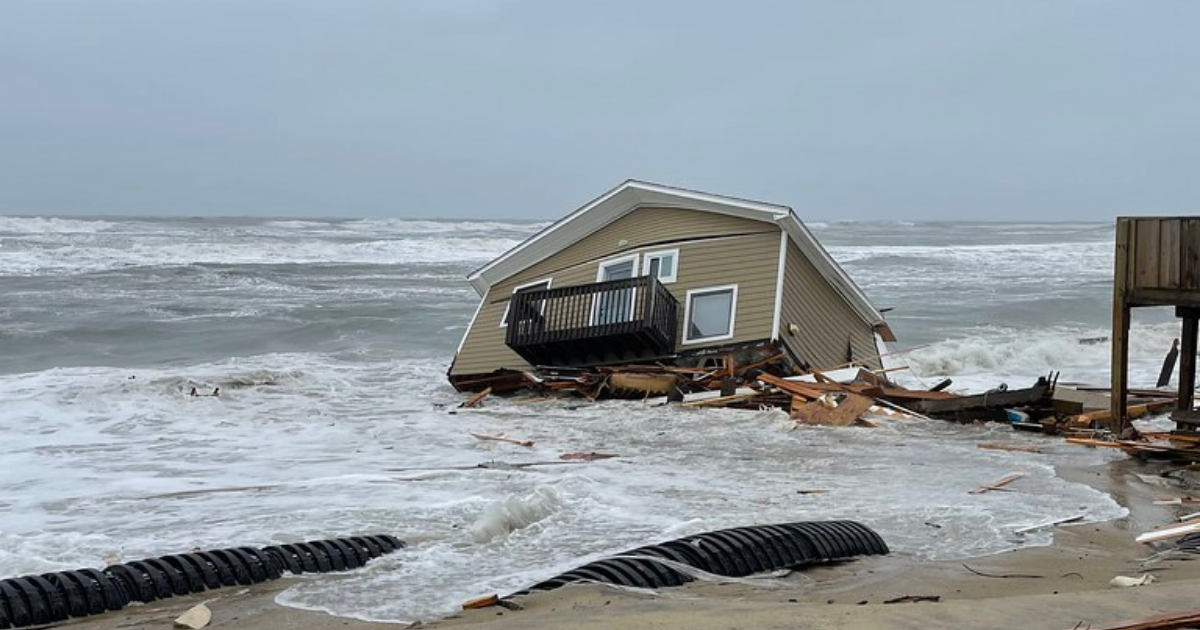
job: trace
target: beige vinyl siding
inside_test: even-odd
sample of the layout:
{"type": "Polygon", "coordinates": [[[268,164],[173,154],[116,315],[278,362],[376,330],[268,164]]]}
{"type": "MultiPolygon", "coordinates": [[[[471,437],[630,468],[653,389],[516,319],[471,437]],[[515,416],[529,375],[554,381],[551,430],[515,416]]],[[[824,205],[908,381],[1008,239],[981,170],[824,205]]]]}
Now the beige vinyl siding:
{"type": "Polygon", "coordinates": [[[790,240],[788,245],[780,326],[781,338],[798,359],[815,369],[846,363],[848,342],[856,361],[874,368],[880,368],[873,330],[825,279],[790,240]],[[797,324],[799,331],[795,336],[788,333],[789,324],[797,324]]]}
{"type": "Polygon", "coordinates": [[[452,368],[451,374],[473,374],[490,372],[499,368],[525,369],[529,366],[504,344],[506,329],[500,325],[514,287],[550,277],[555,288],[596,282],[599,263],[634,253],[639,254],[639,273],[644,273],[644,252],[679,248],[677,281],[667,286],[679,301],[680,337],[683,332],[686,292],[691,289],[732,284],[739,286],[733,339],[686,345],[690,349],[769,338],[771,333],[780,228],[773,224],[712,213],[672,208],[639,208],[586,238],[525,270],[492,286],[452,368]],[[629,241],[623,247],[617,244],[622,240],[629,241]]]}

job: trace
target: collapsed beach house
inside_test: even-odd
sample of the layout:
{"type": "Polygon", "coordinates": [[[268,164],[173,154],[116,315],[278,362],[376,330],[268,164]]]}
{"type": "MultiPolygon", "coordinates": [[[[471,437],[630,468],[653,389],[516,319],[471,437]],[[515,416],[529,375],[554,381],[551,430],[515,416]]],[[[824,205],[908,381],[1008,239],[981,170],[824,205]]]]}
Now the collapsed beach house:
{"type": "Polygon", "coordinates": [[[471,274],[468,279],[482,298],[449,368],[449,380],[459,391],[503,391],[521,388],[540,373],[630,365],[701,367],[719,358],[743,363],[766,359],[782,361],[795,371],[847,364],[879,368],[883,342],[895,340],[883,317],[788,206],[748,200],[632,180],[626,181],[553,224],[471,274]]]}

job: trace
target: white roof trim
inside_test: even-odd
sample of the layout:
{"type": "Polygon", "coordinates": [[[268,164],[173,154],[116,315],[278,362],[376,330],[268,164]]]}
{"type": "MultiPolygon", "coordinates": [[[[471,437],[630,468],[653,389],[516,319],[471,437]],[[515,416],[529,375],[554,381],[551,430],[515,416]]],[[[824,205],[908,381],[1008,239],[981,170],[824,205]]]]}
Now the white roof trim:
{"type": "Polygon", "coordinates": [[[870,325],[884,323],[882,316],[791,210],[786,206],[712,194],[635,180],[628,180],[554,223],[469,275],[468,280],[482,297],[491,286],[566,248],[639,207],[677,207],[728,215],[777,224],[785,231],[817,269],[870,325]]]}
{"type": "Polygon", "coordinates": [[[794,213],[789,212],[788,216],[781,219],[778,223],[808,259],[864,320],[873,326],[886,323],[882,315],[871,303],[862,291],[828,253],[820,243],[794,213]]]}

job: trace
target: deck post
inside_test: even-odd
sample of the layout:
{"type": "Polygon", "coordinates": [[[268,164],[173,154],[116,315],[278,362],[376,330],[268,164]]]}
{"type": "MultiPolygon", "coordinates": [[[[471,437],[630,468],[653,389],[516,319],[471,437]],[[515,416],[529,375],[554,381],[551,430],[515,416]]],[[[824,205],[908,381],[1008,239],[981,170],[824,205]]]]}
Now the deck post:
{"type": "Polygon", "coordinates": [[[1177,410],[1184,412],[1191,412],[1194,403],[1195,383],[1197,360],[1197,335],[1200,322],[1200,309],[1192,307],[1180,307],[1175,310],[1177,315],[1182,318],[1182,326],[1180,358],[1179,385],[1177,403],[1177,410]]]}
{"type": "Polygon", "coordinates": [[[1125,429],[1127,420],[1128,362],[1128,347],[1131,311],[1127,299],[1128,269],[1131,223],[1125,219],[1119,219],[1116,226],[1116,239],[1113,286],[1113,311],[1111,349],[1111,395],[1110,405],[1112,429],[1119,434],[1125,429]]]}

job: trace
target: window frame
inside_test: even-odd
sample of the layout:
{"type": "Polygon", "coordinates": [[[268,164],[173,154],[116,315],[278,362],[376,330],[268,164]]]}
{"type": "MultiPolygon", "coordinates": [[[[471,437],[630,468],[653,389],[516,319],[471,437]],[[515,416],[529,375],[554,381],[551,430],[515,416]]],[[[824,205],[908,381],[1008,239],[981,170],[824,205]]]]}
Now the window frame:
{"type": "MultiPolygon", "coordinates": [[[[544,278],[515,286],[512,291],[513,296],[523,289],[526,289],[544,284],[547,290],[552,287],[553,276],[544,278]]],[[[508,324],[508,318],[512,302],[511,295],[506,304],[500,323],[500,328],[507,328],[508,324]]],[[[541,311],[544,315],[545,302],[541,306],[541,311]]]]}
{"type": "Polygon", "coordinates": [[[731,284],[690,289],[686,292],[682,344],[695,344],[732,339],[735,335],[736,315],[738,308],[738,284],[731,284]],[[692,306],[694,297],[698,295],[726,292],[731,292],[731,297],[729,317],[729,326],[727,334],[698,338],[690,338],[692,306]]]}
{"type": "Polygon", "coordinates": [[[603,282],[605,267],[629,261],[633,261],[631,277],[637,278],[639,274],[639,269],[640,255],[636,253],[607,259],[599,262],[596,277],[596,282],[603,282]]]}
{"type": "MultiPolygon", "coordinates": [[[[604,270],[608,266],[632,261],[632,273],[631,278],[639,277],[641,254],[633,253],[603,260],[598,262],[596,282],[604,282],[604,270]]],[[[589,318],[589,326],[597,326],[600,319],[601,294],[595,294],[593,298],[589,318]]],[[[636,302],[637,288],[629,290],[630,296],[628,310],[631,316],[636,302]]]]}
{"type": "Polygon", "coordinates": [[[676,282],[678,277],[680,258],[680,250],[677,248],[674,249],[652,251],[644,252],[643,275],[649,275],[652,259],[656,258],[660,259],[669,256],[673,258],[673,265],[671,275],[666,277],[656,277],[661,284],[670,284],[676,282]]]}

